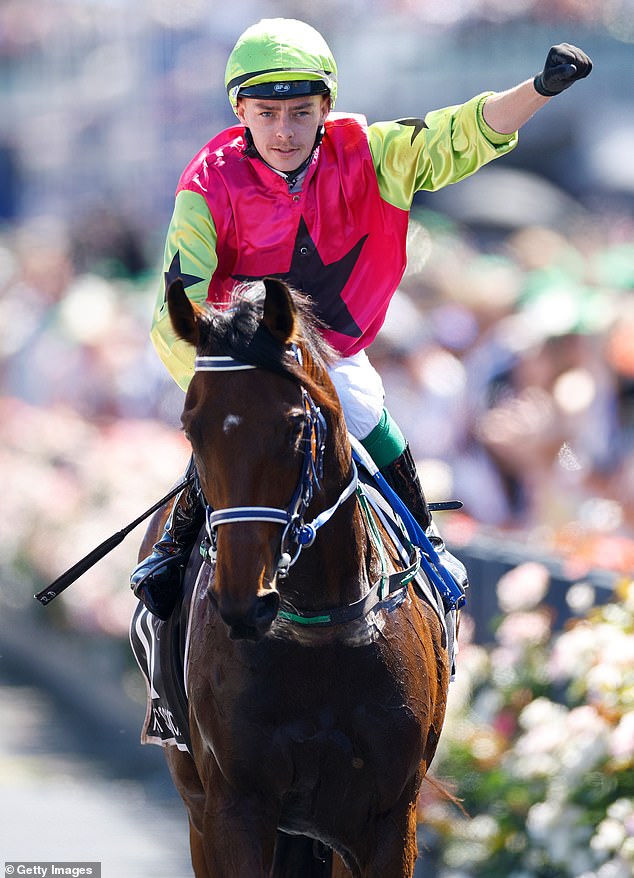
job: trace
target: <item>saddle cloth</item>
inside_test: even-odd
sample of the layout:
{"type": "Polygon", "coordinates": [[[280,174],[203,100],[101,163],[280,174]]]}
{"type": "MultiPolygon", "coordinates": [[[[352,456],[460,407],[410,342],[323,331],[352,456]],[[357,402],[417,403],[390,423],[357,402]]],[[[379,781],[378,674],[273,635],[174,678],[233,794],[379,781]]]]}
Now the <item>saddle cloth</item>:
{"type": "MultiPolygon", "coordinates": [[[[140,601],[132,618],[130,629],[130,644],[138,665],[145,680],[147,692],[147,708],[141,734],[141,743],[163,746],[175,746],[180,750],[191,752],[189,732],[188,703],[186,692],[186,667],[189,637],[190,607],[198,582],[198,577],[187,577],[191,585],[183,594],[168,620],[163,621],[152,615],[140,601]]],[[[202,559],[195,551],[189,561],[201,565],[202,559]]]]}
{"type": "MultiPolygon", "coordinates": [[[[200,579],[206,567],[200,554],[194,550],[191,554],[188,566],[190,573],[184,580],[190,583],[168,621],[162,621],[152,615],[140,601],[131,620],[130,641],[132,650],[146,683],[147,693],[147,708],[141,734],[141,743],[163,746],[176,746],[179,750],[191,752],[186,689],[187,659],[190,629],[191,607],[197,593],[200,579]]],[[[400,521],[366,472],[359,467],[359,478],[361,489],[392,538],[406,565],[411,548],[400,521]]],[[[413,581],[415,590],[435,611],[443,625],[451,671],[453,679],[457,646],[457,610],[448,610],[436,588],[432,586],[420,569],[413,581]]],[[[205,535],[201,530],[200,540],[205,535]]]]}

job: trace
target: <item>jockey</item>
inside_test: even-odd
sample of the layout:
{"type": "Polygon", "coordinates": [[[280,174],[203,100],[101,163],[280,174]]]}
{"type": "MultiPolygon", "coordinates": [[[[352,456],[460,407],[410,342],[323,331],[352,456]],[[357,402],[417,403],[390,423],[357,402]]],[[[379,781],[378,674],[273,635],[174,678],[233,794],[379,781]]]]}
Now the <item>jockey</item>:
{"type": "MultiPolygon", "coordinates": [[[[591,61],[581,50],[564,43],[550,50],[542,73],[503,93],[483,93],[460,105],[429,112],[422,117],[368,124],[363,116],[333,112],[337,95],[337,66],[328,45],[318,32],[303,22],[282,18],[263,20],[244,31],[229,56],[224,84],[239,123],[216,136],[190,161],[179,181],[164,254],[164,277],[155,308],[151,337],[161,359],[176,382],[185,391],[193,374],[195,350],[177,337],[170,323],[165,293],[170,281],[180,276],[192,302],[223,305],[237,284],[275,275],[311,297],[326,338],[341,357],[329,372],[340,398],[350,433],[362,443],[389,483],[442,551],[407,441],[385,407],[382,381],[364,352],[378,333],[406,266],[406,240],[409,212],[416,191],[437,189],[467,177],[488,162],[511,151],[517,143],[517,129],[554,96],[591,72],[591,61]]],[[[177,496],[164,533],[149,556],[135,568],[130,581],[136,595],[160,618],[168,618],[179,595],[184,567],[203,517],[197,488],[191,483],[177,496]]]]}

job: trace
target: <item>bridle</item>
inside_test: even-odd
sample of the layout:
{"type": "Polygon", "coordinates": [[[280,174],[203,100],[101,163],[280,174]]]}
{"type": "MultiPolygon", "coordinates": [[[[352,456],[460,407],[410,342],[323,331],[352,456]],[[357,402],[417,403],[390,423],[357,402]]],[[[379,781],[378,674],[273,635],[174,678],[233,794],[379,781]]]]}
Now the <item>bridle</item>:
{"type": "MultiPolygon", "coordinates": [[[[288,508],[261,506],[243,506],[214,509],[206,503],[206,527],[209,544],[207,551],[208,560],[214,563],[217,551],[217,528],[224,524],[259,521],[276,523],[283,527],[276,570],[278,577],[285,578],[303,549],[312,545],[320,528],[328,522],[343,503],[356,492],[358,481],[356,464],[351,460],[351,478],[335,502],[308,523],[304,519],[315,491],[319,489],[322,477],[327,429],[325,418],[306,389],[301,387],[305,416],[301,440],[303,455],[299,480],[288,508]]],[[[217,372],[240,371],[259,368],[258,366],[241,361],[230,356],[196,356],[195,361],[195,372],[217,372]]],[[[301,350],[294,344],[289,350],[301,366],[301,350]]]]}

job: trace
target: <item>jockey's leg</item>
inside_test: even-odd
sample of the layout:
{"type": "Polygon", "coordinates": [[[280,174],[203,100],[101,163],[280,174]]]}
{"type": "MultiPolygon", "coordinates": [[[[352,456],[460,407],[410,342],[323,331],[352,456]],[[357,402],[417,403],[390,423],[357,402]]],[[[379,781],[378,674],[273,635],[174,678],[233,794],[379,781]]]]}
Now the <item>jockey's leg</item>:
{"type": "MultiPolygon", "coordinates": [[[[375,457],[373,457],[388,484],[405,504],[424,532],[428,530],[432,524],[432,518],[409,445],[403,439],[405,443],[400,453],[390,462],[379,465],[375,457]]],[[[367,448],[367,440],[361,443],[367,448]]]]}
{"type": "Polygon", "coordinates": [[[388,411],[384,408],[380,422],[361,443],[371,456],[389,485],[404,503],[433,546],[441,562],[449,571],[456,582],[464,592],[468,584],[466,569],[462,563],[448,551],[433,520],[420,482],[415,463],[408,444],[398,426],[391,417],[388,411]]]}
{"type": "Polygon", "coordinates": [[[365,354],[365,352],[340,360],[328,371],[340,398],[349,431],[359,440],[379,468],[388,483],[408,508],[434,547],[442,562],[462,589],[468,585],[466,570],[463,564],[448,551],[433,521],[417,472],[414,460],[407,442],[398,426],[384,406],[384,393],[381,379],[365,354]]]}
{"type": "MultiPolygon", "coordinates": [[[[131,576],[131,586],[137,598],[142,601],[149,611],[164,621],[169,618],[180,595],[184,573],[191,550],[204,518],[204,508],[202,504],[198,479],[194,478],[176,496],[162,536],[154,546],[151,554],[137,565],[131,576]]],[[[186,477],[192,475],[195,471],[192,457],[186,472],[186,477]]]]}

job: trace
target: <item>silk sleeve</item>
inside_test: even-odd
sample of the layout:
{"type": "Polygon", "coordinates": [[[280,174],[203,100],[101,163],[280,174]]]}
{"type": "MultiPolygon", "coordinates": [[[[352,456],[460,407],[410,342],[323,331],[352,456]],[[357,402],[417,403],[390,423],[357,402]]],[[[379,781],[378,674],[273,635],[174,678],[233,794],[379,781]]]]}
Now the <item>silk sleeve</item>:
{"type": "Polygon", "coordinates": [[[491,91],[473,98],[464,104],[431,111],[422,119],[405,119],[397,121],[373,123],[368,130],[369,142],[381,194],[388,203],[408,211],[416,192],[422,190],[433,191],[465,178],[490,161],[511,151],[517,143],[518,133],[502,134],[494,131],[484,120],[482,108],[491,91]]]}
{"type": "Polygon", "coordinates": [[[217,265],[216,247],[217,235],[215,226],[203,195],[182,189],[176,196],[174,210],[168,230],[164,254],[164,272],[156,300],[150,337],[159,356],[175,381],[185,391],[193,375],[195,351],[192,346],[176,336],[170,321],[166,300],[166,289],[169,282],[177,277],[182,277],[186,292],[191,301],[202,305],[207,299],[209,284],[217,265]]]}

